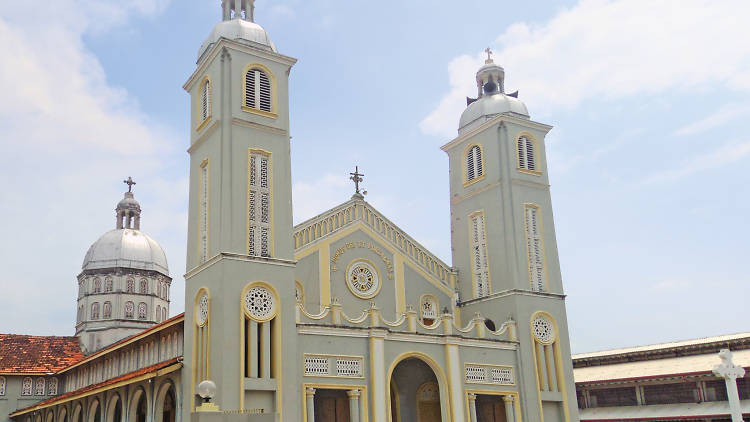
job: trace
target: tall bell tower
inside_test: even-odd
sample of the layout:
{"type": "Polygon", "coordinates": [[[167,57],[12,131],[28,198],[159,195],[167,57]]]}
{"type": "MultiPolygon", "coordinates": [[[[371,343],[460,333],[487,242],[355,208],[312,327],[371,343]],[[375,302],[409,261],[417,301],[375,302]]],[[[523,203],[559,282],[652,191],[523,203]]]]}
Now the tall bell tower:
{"type": "Polygon", "coordinates": [[[517,321],[520,346],[519,379],[536,380],[535,384],[520,385],[522,405],[528,418],[547,422],[578,420],[563,290],[553,220],[544,138],[552,127],[532,120],[525,105],[518,98],[518,92],[506,93],[504,69],[492,60],[491,51],[487,49],[487,60],[476,74],[477,98],[467,98],[467,107],[460,119],[458,136],[442,147],[449,157],[452,242],[453,263],[459,273],[460,304],[463,315],[478,313],[495,321],[504,321],[510,316],[517,321]]]}
{"type": "Polygon", "coordinates": [[[198,382],[210,379],[218,386],[214,402],[224,413],[224,418],[251,413],[274,415],[274,420],[298,420],[301,414],[298,408],[299,386],[282,382],[283,376],[294,377],[297,370],[294,352],[296,345],[292,226],[288,78],[296,59],[279,54],[266,31],[254,21],[254,0],[224,0],[221,4],[221,19],[199,49],[196,69],[183,87],[190,95],[190,180],[185,309],[185,367],[189,369],[183,379],[185,414],[193,413],[200,403],[195,393],[198,382]]]}

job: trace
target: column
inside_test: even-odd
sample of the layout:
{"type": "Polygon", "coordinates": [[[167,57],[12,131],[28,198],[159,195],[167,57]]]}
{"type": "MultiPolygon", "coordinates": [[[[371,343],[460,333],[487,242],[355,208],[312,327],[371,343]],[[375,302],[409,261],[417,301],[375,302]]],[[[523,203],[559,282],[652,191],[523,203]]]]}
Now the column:
{"type": "Polygon", "coordinates": [[[308,387],[305,389],[306,401],[306,422],[314,422],[314,418],[315,413],[314,408],[314,400],[315,388],[308,387]]]}
{"type": "Polygon", "coordinates": [[[384,342],[386,331],[382,329],[370,329],[370,336],[369,340],[370,344],[371,378],[372,410],[372,422],[386,422],[387,418],[385,408],[387,387],[386,380],[386,371],[384,359],[384,342]]]}
{"type": "Polygon", "coordinates": [[[349,397],[350,417],[350,422],[360,422],[359,406],[360,394],[361,396],[360,390],[354,389],[356,390],[351,390],[347,391],[347,396],[349,397]]]}
{"type": "Polygon", "coordinates": [[[463,380],[459,356],[459,346],[451,339],[447,339],[445,348],[446,354],[446,372],[448,380],[448,390],[446,396],[450,402],[450,406],[452,413],[452,418],[453,422],[464,422],[465,413],[463,399],[463,380]]]}
{"type": "Polygon", "coordinates": [[[470,422],[477,422],[476,403],[476,394],[472,393],[468,393],[469,406],[470,416],[470,422]]]}
{"type": "Polygon", "coordinates": [[[506,418],[507,422],[515,422],[514,396],[511,395],[507,395],[502,397],[505,405],[506,418]]]}

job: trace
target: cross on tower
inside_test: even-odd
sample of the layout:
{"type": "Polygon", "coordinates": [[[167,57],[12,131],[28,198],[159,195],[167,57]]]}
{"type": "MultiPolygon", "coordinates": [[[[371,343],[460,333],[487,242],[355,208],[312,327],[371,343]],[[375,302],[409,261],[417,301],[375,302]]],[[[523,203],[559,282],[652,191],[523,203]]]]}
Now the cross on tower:
{"type": "Polygon", "coordinates": [[[492,51],[488,46],[484,51],[487,55],[486,63],[488,63],[492,61],[491,55],[494,53],[492,51]]]}
{"type": "Polygon", "coordinates": [[[363,181],[363,176],[365,175],[358,172],[358,166],[355,166],[355,172],[351,173],[350,174],[350,180],[354,181],[355,186],[355,190],[356,194],[360,194],[359,183],[363,181]]]}
{"type": "Polygon", "coordinates": [[[132,190],[132,186],[136,184],[136,182],[134,182],[130,176],[125,180],[122,182],[126,184],[129,186],[128,191],[129,192],[133,191],[132,190]]]}

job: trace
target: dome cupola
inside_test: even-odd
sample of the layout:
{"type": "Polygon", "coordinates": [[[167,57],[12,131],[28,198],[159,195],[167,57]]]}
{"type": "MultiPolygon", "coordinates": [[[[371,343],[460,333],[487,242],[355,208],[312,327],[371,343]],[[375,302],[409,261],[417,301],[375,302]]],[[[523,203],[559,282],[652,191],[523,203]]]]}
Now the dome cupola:
{"type": "Polygon", "coordinates": [[[256,48],[277,52],[275,45],[272,42],[268,34],[263,27],[254,22],[254,0],[222,0],[222,22],[217,23],[208,38],[202,44],[199,50],[198,57],[199,61],[204,53],[214,44],[223,38],[240,42],[256,48]]]}
{"type": "Polygon", "coordinates": [[[483,122],[499,114],[508,113],[524,118],[529,118],[529,113],[524,103],[518,99],[518,91],[506,95],[504,78],[505,73],[503,68],[495,63],[491,56],[493,52],[488,48],[484,51],[488,54],[485,63],[476,73],[477,93],[477,99],[467,97],[467,107],[461,117],[459,127],[459,135],[479,125],[483,122]]]}

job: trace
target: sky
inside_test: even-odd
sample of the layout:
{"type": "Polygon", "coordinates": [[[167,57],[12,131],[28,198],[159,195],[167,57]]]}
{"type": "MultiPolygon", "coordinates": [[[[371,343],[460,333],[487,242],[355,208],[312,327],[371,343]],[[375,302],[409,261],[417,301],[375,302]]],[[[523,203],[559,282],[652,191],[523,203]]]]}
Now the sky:
{"type": "MultiPolygon", "coordinates": [[[[750,200],[747,171],[750,166],[750,34],[745,17],[750,16],[750,1],[649,0],[500,2],[483,0],[435,1],[256,0],[255,21],[264,26],[280,52],[299,59],[290,76],[293,202],[296,223],[349,199],[353,190],[347,176],[356,164],[364,174],[369,202],[446,262],[451,263],[447,156],[438,148],[455,136],[466,96],[476,93],[474,74],[483,61],[483,49],[492,47],[496,63],[504,66],[508,91],[519,90],[533,120],[554,126],[545,143],[573,353],[749,331],[746,302],[750,294],[750,272],[743,270],[750,237],[750,200]]],[[[171,315],[183,312],[188,179],[189,97],[180,87],[194,70],[198,48],[220,18],[219,0],[57,0],[38,10],[34,3],[0,1],[0,146],[7,156],[0,168],[0,229],[7,239],[0,243],[0,332],[52,335],[74,335],[76,278],[88,246],[115,225],[114,208],[126,187],[121,181],[130,175],[137,181],[134,192],[142,207],[142,229],[164,246],[173,278],[171,315]]]]}

